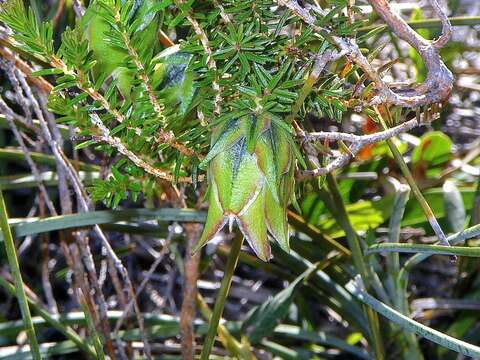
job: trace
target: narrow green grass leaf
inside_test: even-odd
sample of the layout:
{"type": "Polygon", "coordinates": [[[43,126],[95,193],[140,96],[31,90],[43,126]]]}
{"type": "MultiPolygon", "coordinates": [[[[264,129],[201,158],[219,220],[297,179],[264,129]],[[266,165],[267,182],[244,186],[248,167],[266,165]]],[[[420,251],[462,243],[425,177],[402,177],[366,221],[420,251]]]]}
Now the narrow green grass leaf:
{"type": "MultiPolygon", "coordinates": [[[[448,242],[453,245],[460,244],[468,239],[480,236],[480,224],[476,225],[462,231],[451,235],[447,237],[448,242]]],[[[423,261],[433,254],[420,253],[411,257],[404,265],[399,276],[401,278],[405,278],[406,274],[412,267],[423,261]]]]}
{"type": "Polygon", "coordinates": [[[334,348],[339,349],[354,355],[361,359],[373,359],[367,352],[357,347],[351,345],[341,339],[324,332],[319,332],[309,331],[293,325],[281,324],[275,328],[274,335],[277,336],[316,343],[334,348]]]}
{"type": "Polygon", "coordinates": [[[242,326],[242,332],[246,334],[252,343],[257,343],[264,337],[269,336],[275,328],[287,315],[296,293],[303,280],[317,270],[317,266],[315,265],[305,271],[293,281],[284,289],[278,293],[272,298],[260,305],[252,309],[248,314],[242,326]]]}
{"type": "Polygon", "coordinates": [[[458,353],[474,358],[480,358],[480,347],[476,346],[455,338],[429,327],[409,318],[376,299],[363,290],[360,284],[360,279],[357,281],[350,281],[346,286],[347,290],[351,292],[356,298],[391,321],[397,324],[404,329],[415,333],[429,340],[458,353]]]}
{"type": "Polygon", "coordinates": [[[384,243],[380,244],[376,244],[371,246],[365,251],[366,255],[374,253],[388,252],[417,253],[433,255],[454,255],[470,257],[480,257],[480,247],[472,247],[450,246],[439,245],[419,244],[395,243],[384,243]]]}
{"type": "Polygon", "coordinates": [[[41,358],[39,347],[32,321],[27,299],[23,285],[23,281],[18,260],[13,237],[8,221],[8,216],[2,191],[0,189],[0,227],[3,234],[5,248],[12,275],[15,285],[16,295],[22,315],[25,328],[30,345],[32,356],[34,360],[40,360],[41,358]]]}
{"type": "MultiPolygon", "coordinates": [[[[2,176],[0,178],[0,188],[4,190],[8,190],[30,188],[35,188],[39,185],[34,176],[34,175],[25,173],[27,174],[21,174],[2,176]]],[[[45,186],[56,186],[58,183],[58,176],[55,172],[51,171],[45,171],[40,174],[40,178],[45,186]]],[[[92,180],[100,177],[100,174],[97,172],[88,172],[80,171],[79,176],[84,184],[90,184],[92,180]]]]}
{"type": "MultiPolygon", "coordinates": [[[[206,216],[204,212],[190,209],[175,209],[171,208],[159,209],[143,209],[113,210],[96,211],[85,213],[81,213],[70,215],[56,216],[47,218],[11,219],[9,222],[16,237],[25,236],[52,231],[65,229],[113,223],[124,221],[144,221],[154,219],[160,221],[197,222],[204,222],[206,216]]],[[[4,238],[0,236],[0,241],[4,238]]]]}
{"type": "MultiPolygon", "coordinates": [[[[3,160],[17,162],[25,162],[24,154],[22,150],[0,148],[0,160],[3,160]]],[[[34,162],[39,164],[52,166],[56,166],[56,161],[54,156],[36,152],[30,152],[31,157],[34,162]]],[[[86,171],[100,171],[100,167],[98,166],[85,163],[72,161],[72,163],[76,166],[81,170],[86,171]]]]}

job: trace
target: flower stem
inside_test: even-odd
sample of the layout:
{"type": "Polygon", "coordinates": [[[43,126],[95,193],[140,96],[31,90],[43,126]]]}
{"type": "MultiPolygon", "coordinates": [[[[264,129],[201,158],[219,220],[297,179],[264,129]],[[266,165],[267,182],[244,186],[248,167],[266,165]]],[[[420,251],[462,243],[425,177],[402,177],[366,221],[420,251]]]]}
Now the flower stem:
{"type": "MultiPolygon", "coordinates": [[[[450,245],[433,212],[419,188],[402,155],[395,144],[392,138],[385,140],[390,149],[396,162],[409,185],[414,195],[421,206],[423,211],[433,230],[437,236],[441,245],[448,246],[450,245]]],[[[388,129],[386,122],[378,108],[374,108],[376,113],[384,130],[388,129]]],[[[391,115],[387,107],[385,111],[388,115],[387,119],[392,123],[391,115]]]]}
{"type": "MultiPolygon", "coordinates": [[[[355,270],[359,273],[363,281],[366,286],[369,287],[370,281],[367,265],[360,245],[360,241],[351,223],[347,212],[335,178],[332,174],[327,174],[326,178],[331,195],[338,215],[337,220],[345,231],[348,244],[351,251],[355,270]]],[[[382,339],[380,332],[379,320],[377,314],[372,309],[367,307],[365,310],[368,321],[372,343],[376,358],[376,359],[385,359],[382,339]]]]}
{"type": "Polygon", "coordinates": [[[16,294],[22,315],[25,328],[30,345],[30,351],[34,360],[40,360],[41,356],[39,347],[30,313],[26,296],[23,285],[23,282],[18,261],[13,236],[8,221],[8,216],[2,192],[0,188],[0,227],[3,234],[4,243],[12,275],[16,290],[16,294]]]}
{"type": "Polygon", "coordinates": [[[219,322],[222,315],[226,298],[229,291],[233,275],[240,253],[241,248],[243,241],[243,236],[240,234],[234,238],[230,253],[227,262],[224,274],[211,317],[208,332],[203,345],[201,356],[201,360],[208,360],[213,346],[218,327],[219,322]]]}

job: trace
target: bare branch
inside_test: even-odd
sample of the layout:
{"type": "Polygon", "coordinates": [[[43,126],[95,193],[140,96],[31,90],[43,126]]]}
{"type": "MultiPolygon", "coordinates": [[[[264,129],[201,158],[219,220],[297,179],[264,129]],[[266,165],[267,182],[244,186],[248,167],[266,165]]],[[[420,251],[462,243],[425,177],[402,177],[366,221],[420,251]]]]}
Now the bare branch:
{"type": "Polygon", "coordinates": [[[37,183],[37,185],[45,200],[45,202],[50,212],[53,216],[58,215],[52,201],[51,200],[44,184],[39,170],[32,158],[30,152],[25,144],[21,135],[13,120],[12,111],[0,96],[0,108],[1,112],[5,114],[5,118],[17,141],[24,154],[25,159],[27,162],[37,183]]]}
{"type": "Polygon", "coordinates": [[[445,11],[443,11],[438,2],[438,0],[429,0],[430,3],[437,16],[439,17],[442,23],[442,33],[439,38],[433,41],[432,45],[439,49],[446,45],[450,39],[452,34],[453,30],[452,26],[445,11]]]}
{"type": "Polygon", "coordinates": [[[313,132],[305,134],[306,140],[318,140],[316,139],[339,141],[339,140],[354,143],[358,143],[364,146],[368,144],[376,143],[391,138],[400,134],[408,131],[418,126],[419,125],[416,118],[405,122],[397,126],[384,131],[372,134],[366,135],[358,135],[346,133],[336,132],[313,132]]]}
{"type": "Polygon", "coordinates": [[[438,16],[439,15],[442,21],[443,29],[441,37],[433,42],[425,39],[412,29],[396,12],[392,10],[387,0],[370,0],[371,5],[380,16],[397,36],[411,45],[419,54],[424,62],[428,72],[426,80],[414,89],[400,89],[387,91],[381,88],[382,92],[377,99],[372,100],[372,104],[380,104],[386,100],[390,103],[407,107],[418,107],[440,102],[448,98],[453,87],[453,75],[448,69],[442,61],[439,55],[438,50],[447,43],[450,38],[452,30],[451,25],[447,17],[438,4],[437,0],[429,0],[438,16]]]}
{"type": "MultiPolygon", "coordinates": [[[[345,152],[331,161],[324,167],[316,166],[314,169],[301,171],[296,175],[299,180],[322,176],[348,165],[349,161],[353,159],[366,145],[372,144],[387,140],[425,124],[425,119],[423,115],[419,119],[415,118],[389,129],[372,134],[364,135],[360,135],[337,132],[316,132],[308,133],[297,132],[298,137],[300,138],[303,146],[309,142],[321,140],[340,141],[351,143],[345,152]]],[[[431,119],[435,120],[438,116],[431,119]]]]}
{"type": "MultiPolygon", "coordinates": [[[[308,9],[301,6],[294,0],[278,0],[279,4],[287,7],[318,33],[331,38],[336,46],[342,51],[349,60],[357,64],[374,83],[378,94],[372,99],[368,105],[385,104],[397,105],[405,107],[414,108],[440,102],[448,98],[453,87],[453,76],[439,56],[438,51],[450,38],[451,26],[446,16],[438,4],[437,0],[429,0],[435,11],[440,17],[443,25],[443,32],[440,38],[432,42],[424,39],[417,33],[396,13],[390,7],[388,0],[369,0],[373,7],[398,37],[406,41],[417,50],[425,63],[428,73],[426,81],[412,89],[395,89],[384,82],[378,72],[361,52],[354,40],[340,37],[332,34],[330,30],[321,27],[316,24],[316,17],[312,15],[308,9]]],[[[324,10],[318,9],[314,13],[321,14],[324,10]]]]}
{"type": "Polygon", "coordinates": [[[192,255],[192,249],[194,245],[200,237],[203,226],[199,224],[190,223],[185,225],[185,230],[187,243],[186,245],[184,261],[184,277],[182,301],[180,320],[180,333],[182,345],[182,358],[186,360],[193,360],[195,357],[195,335],[193,326],[196,312],[195,300],[197,295],[197,282],[199,274],[198,269],[200,261],[200,253],[192,255]]]}

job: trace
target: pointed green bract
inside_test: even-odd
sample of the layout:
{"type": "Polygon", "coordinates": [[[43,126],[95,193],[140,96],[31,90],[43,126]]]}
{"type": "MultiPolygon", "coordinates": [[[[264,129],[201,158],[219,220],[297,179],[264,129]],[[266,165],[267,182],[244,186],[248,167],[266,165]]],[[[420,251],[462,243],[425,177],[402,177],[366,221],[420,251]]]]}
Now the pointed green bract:
{"type": "Polygon", "coordinates": [[[235,152],[233,156],[235,160],[232,176],[232,196],[229,204],[223,208],[237,214],[244,210],[255,197],[262,186],[264,181],[262,174],[259,170],[255,156],[247,151],[245,142],[242,141],[236,146],[232,148],[232,152],[235,152]]]}
{"type": "Polygon", "coordinates": [[[273,145],[271,139],[271,132],[265,132],[261,137],[258,142],[255,150],[257,157],[258,161],[258,165],[260,169],[265,175],[266,180],[271,192],[272,192],[274,197],[278,200],[277,181],[277,169],[273,145]]]}
{"type": "MultiPolygon", "coordinates": [[[[240,140],[242,136],[241,129],[237,120],[233,120],[226,124],[223,130],[215,141],[209,152],[205,158],[200,164],[199,167],[202,168],[206,166],[212,159],[222,152],[228,151],[234,144],[240,140]]],[[[214,138],[214,136],[211,137],[214,138]]]]}
{"type": "Polygon", "coordinates": [[[216,235],[227,223],[231,224],[235,222],[258,257],[267,262],[271,256],[268,233],[285,251],[289,251],[289,235],[286,211],[290,201],[294,181],[293,172],[294,166],[292,144],[285,130],[273,124],[265,116],[258,120],[250,115],[241,119],[231,120],[221,128],[215,129],[211,149],[201,165],[208,166],[208,177],[210,188],[210,206],[203,234],[195,249],[196,251],[216,235]]]}
{"type": "Polygon", "coordinates": [[[230,156],[228,156],[228,152],[223,152],[217,156],[214,161],[211,162],[209,172],[210,183],[212,186],[212,191],[216,191],[217,196],[220,203],[224,209],[229,206],[231,200],[232,194],[232,178],[233,164],[232,160],[230,156]],[[210,175],[211,173],[220,174],[222,175],[214,177],[210,175]]]}
{"type": "Polygon", "coordinates": [[[283,206],[275,199],[270,191],[267,191],[265,197],[265,215],[268,229],[272,236],[274,238],[284,251],[289,252],[290,249],[289,244],[288,223],[287,222],[286,207],[283,206]]]}
{"type": "Polygon", "coordinates": [[[268,261],[271,257],[271,252],[267,237],[267,228],[265,220],[262,215],[265,209],[265,204],[264,187],[252,203],[239,217],[238,221],[240,229],[257,256],[264,261],[268,261]]]}
{"type": "Polygon", "coordinates": [[[195,252],[205,244],[209,240],[213,238],[222,228],[226,224],[227,219],[224,215],[223,209],[219,205],[218,201],[216,197],[215,191],[211,189],[209,199],[209,209],[206,221],[204,230],[201,237],[194,247],[192,252],[195,252]]]}

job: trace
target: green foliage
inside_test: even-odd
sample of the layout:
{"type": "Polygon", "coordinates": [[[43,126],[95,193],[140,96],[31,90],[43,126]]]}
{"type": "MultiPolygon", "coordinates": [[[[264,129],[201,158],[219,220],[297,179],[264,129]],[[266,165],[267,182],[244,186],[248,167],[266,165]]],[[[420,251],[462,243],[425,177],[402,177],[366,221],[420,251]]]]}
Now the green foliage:
{"type": "MultiPolygon", "coordinates": [[[[22,1],[12,0],[4,7],[1,17],[14,31],[14,37],[19,46],[50,64],[51,68],[39,71],[36,75],[56,75],[56,84],[49,100],[50,109],[60,115],[59,119],[79,129],[78,138],[87,138],[79,147],[90,146],[102,140],[105,135],[90,121],[90,113],[95,112],[115,137],[131,151],[153,166],[175,176],[195,174],[200,156],[211,142],[211,135],[229,121],[246,117],[267,118],[288,136],[293,147],[290,125],[283,120],[291,112],[305,78],[313,66],[315,53],[320,54],[331,48],[328,37],[324,38],[304,27],[293,39],[285,33],[285,27],[297,20],[288,10],[279,17],[271,0],[236,2],[226,1],[223,6],[231,21],[225,22],[213,5],[187,2],[174,9],[171,1],[96,0],[91,2],[82,20],[72,29],[68,28],[62,32],[59,50],[53,49],[53,35],[49,23],[38,23],[32,11],[24,8],[22,1]],[[167,25],[187,34],[179,46],[162,50],[156,37],[158,28],[167,25]],[[198,19],[200,27],[206,34],[216,66],[213,68],[197,33],[188,20],[187,15],[198,19]],[[171,133],[177,141],[197,155],[191,156],[179,156],[178,149],[156,138],[158,133],[171,133]],[[221,88],[221,116],[214,116],[213,107],[218,95],[211,85],[215,80],[221,88]],[[201,112],[209,124],[199,123],[195,115],[201,112]]],[[[139,190],[138,182],[146,182],[149,176],[142,171],[132,172],[127,169],[136,166],[128,160],[120,162],[113,160],[112,167],[118,174],[102,180],[96,180],[91,189],[95,199],[104,201],[108,206],[115,206],[129,195],[135,198],[139,190]],[[118,179],[119,174],[137,178],[136,186],[126,187],[118,179]]],[[[302,107],[302,113],[311,112],[340,119],[346,108],[342,101],[348,97],[349,91],[343,89],[344,79],[328,73],[302,107]]],[[[322,22],[322,26],[328,23],[334,34],[352,34],[359,22],[352,27],[342,10],[344,3],[337,3],[322,22]]],[[[248,146],[250,150],[259,139],[258,134],[248,137],[248,146]]],[[[116,150],[105,144],[100,148],[112,157],[116,150]]]]}
{"type": "Polygon", "coordinates": [[[286,317],[293,302],[294,297],[298,289],[306,277],[308,277],[314,272],[315,268],[314,266],[306,271],[289,284],[285,289],[276,294],[273,298],[259,306],[251,310],[242,324],[242,330],[248,337],[251,343],[258,343],[261,339],[270,335],[281,321],[286,317]]]}
{"type": "Polygon", "coordinates": [[[421,137],[421,142],[414,150],[412,154],[412,164],[415,166],[435,167],[449,160],[451,156],[452,146],[452,140],[445,134],[438,131],[430,132],[421,137]]]}
{"type": "Polygon", "coordinates": [[[44,61],[49,62],[54,54],[53,43],[53,32],[51,22],[42,22],[38,23],[37,19],[31,8],[26,11],[23,0],[10,0],[2,5],[2,10],[0,13],[0,20],[4,22],[15,31],[15,37],[19,44],[19,48],[29,53],[38,57],[44,61]]]}
{"type": "MultiPolygon", "coordinates": [[[[324,69],[314,84],[304,91],[318,56],[333,49],[331,34],[356,38],[359,45],[370,48],[369,62],[385,48],[375,43],[382,27],[357,37],[356,30],[364,23],[360,16],[353,22],[346,15],[347,0],[321,1],[325,16],[317,16],[316,22],[332,33],[315,33],[296,16],[272,0],[221,1],[223,14],[214,1],[91,0],[84,18],[77,25],[55,27],[55,36],[49,22],[38,23],[36,14],[24,7],[22,0],[8,0],[0,16],[13,30],[16,46],[39,59],[44,68],[33,73],[56,81],[48,106],[57,115],[56,122],[77,128],[78,150],[86,147],[103,156],[103,167],[77,162],[92,198],[114,208],[126,200],[146,199],[147,205],[163,184],[119,148],[104,140],[108,135],[149,166],[171,176],[170,184],[190,178],[193,185],[186,187],[187,206],[199,203],[195,189],[199,177],[207,174],[209,213],[178,209],[102,211],[41,219],[22,219],[12,227],[17,237],[99,224],[105,229],[121,233],[164,235],[166,229],[143,221],[206,222],[205,231],[197,248],[207,242],[230,221],[236,221],[261,260],[269,259],[271,250],[276,258],[267,264],[242,251],[239,260],[291,285],[250,312],[242,327],[227,322],[228,327],[247,335],[253,346],[287,357],[331,357],[330,347],[366,359],[376,356],[360,347],[367,343],[372,349],[379,340],[396,356],[421,355],[416,338],[402,329],[429,335],[433,332],[397,314],[409,315],[406,286],[401,285],[402,276],[409,268],[402,268],[398,256],[378,256],[377,251],[420,252],[413,262],[431,254],[478,255],[478,247],[445,249],[437,245],[399,244],[401,226],[414,226],[432,232],[415,197],[394,208],[396,197],[386,183],[399,173],[387,143],[379,143],[367,151],[361,162],[341,174],[334,198],[324,187],[325,178],[293,184],[295,167],[311,165],[297,146],[292,118],[306,131],[319,131],[325,118],[339,122],[351,109],[352,91],[360,82],[357,67],[341,59],[324,69]],[[324,315],[347,324],[334,337],[316,330],[324,315]],[[382,323],[380,340],[376,339],[373,312],[362,312],[361,301],[391,319],[390,327],[382,323]],[[357,271],[367,279],[365,292],[345,285],[357,271]],[[159,29],[174,35],[177,45],[166,48],[156,39],[159,29]],[[379,244],[390,219],[390,232],[399,235],[391,243],[379,244]],[[298,198],[303,215],[287,213],[287,207],[298,198]],[[325,314],[311,314],[310,304],[325,310],[325,314]],[[365,181],[360,178],[363,172],[377,175],[365,181]],[[354,254],[342,245],[345,235],[354,254]],[[202,31],[208,40],[207,44],[200,42],[202,31]],[[103,127],[91,120],[97,114],[103,127]],[[277,241],[269,245],[267,235],[277,241]],[[296,324],[277,326],[282,321],[296,324]],[[289,227],[293,228],[291,245],[289,227]],[[362,298],[363,293],[376,298],[362,298]]],[[[464,173],[455,180],[459,187],[443,186],[442,172],[452,158],[452,140],[440,132],[431,132],[420,138],[420,145],[413,149],[404,141],[394,140],[403,155],[410,156],[415,179],[435,181],[435,186],[425,191],[425,198],[443,227],[452,231],[462,231],[474,204],[475,191],[464,173]]],[[[175,337],[179,332],[177,319],[147,327],[153,337],[175,337]]],[[[37,186],[36,178],[21,175],[0,178],[8,189],[37,186]]],[[[56,165],[53,157],[32,152],[33,160],[46,166],[56,165]]],[[[23,154],[7,149],[0,149],[1,158],[16,162],[23,154]]],[[[466,317],[465,323],[451,329],[461,338],[475,320],[466,317]]],[[[49,186],[59,183],[54,170],[40,174],[49,186]]],[[[326,157],[332,155],[329,142],[312,144],[326,157]]],[[[448,338],[447,345],[461,352],[469,346],[448,338]]],[[[74,352],[73,344],[60,344],[51,352],[74,352]]],[[[180,265],[180,247],[173,241],[171,257],[180,265]]],[[[125,339],[138,339],[138,330],[119,334],[125,339]]],[[[378,116],[370,108],[363,111],[377,124],[378,116]]],[[[232,249],[223,244],[215,249],[224,256],[232,249]]],[[[396,123],[407,114],[391,109],[396,123]]],[[[371,84],[359,92],[366,98],[371,95],[371,84]]],[[[471,227],[461,241],[479,233],[471,227]]],[[[194,330],[203,335],[207,327],[203,323],[194,330]]],[[[433,340],[446,345],[440,334],[433,340]]],[[[423,65],[415,52],[418,70],[423,65]]],[[[359,7],[353,6],[350,10],[359,15],[359,7]]],[[[131,250],[114,249],[121,255],[131,250]]],[[[333,176],[328,185],[336,187],[333,176]]],[[[62,128],[65,139],[71,135],[62,128]]],[[[333,151],[345,151],[341,145],[333,151]]]]}

